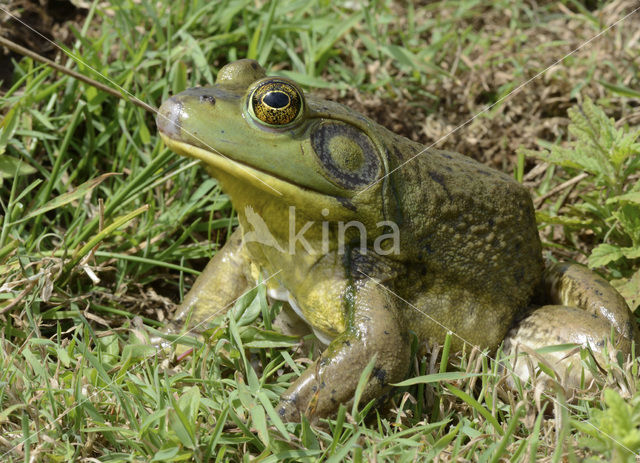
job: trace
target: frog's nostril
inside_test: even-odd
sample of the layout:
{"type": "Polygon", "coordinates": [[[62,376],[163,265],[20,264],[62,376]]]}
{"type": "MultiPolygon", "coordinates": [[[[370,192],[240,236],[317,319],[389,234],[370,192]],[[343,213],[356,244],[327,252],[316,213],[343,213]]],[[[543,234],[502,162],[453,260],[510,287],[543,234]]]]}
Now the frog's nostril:
{"type": "Polygon", "coordinates": [[[216,101],[215,97],[213,95],[209,94],[204,94],[199,97],[201,103],[208,103],[212,105],[215,105],[216,101]]]}

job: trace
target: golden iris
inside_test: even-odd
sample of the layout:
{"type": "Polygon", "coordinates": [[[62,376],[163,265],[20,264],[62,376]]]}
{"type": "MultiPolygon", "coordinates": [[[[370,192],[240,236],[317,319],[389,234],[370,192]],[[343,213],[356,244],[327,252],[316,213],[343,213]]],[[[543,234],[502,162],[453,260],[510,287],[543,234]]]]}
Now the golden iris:
{"type": "Polygon", "coordinates": [[[293,85],[287,81],[275,80],[269,80],[256,87],[251,96],[251,104],[254,115],[262,122],[268,125],[275,126],[282,126],[287,125],[294,121],[301,111],[302,107],[302,97],[298,89],[293,85]]]}

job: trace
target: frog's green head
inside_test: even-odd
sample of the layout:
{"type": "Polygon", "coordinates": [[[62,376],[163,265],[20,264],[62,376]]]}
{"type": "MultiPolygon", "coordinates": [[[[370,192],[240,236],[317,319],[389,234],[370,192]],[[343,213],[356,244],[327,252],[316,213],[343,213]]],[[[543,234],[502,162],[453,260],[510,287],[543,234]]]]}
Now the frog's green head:
{"type": "Polygon", "coordinates": [[[336,220],[350,219],[356,216],[367,225],[384,219],[387,206],[385,175],[389,170],[384,129],[361,115],[337,103],[305,96],[296,83],[283,77],[267,77],[263,68],[252,60],[239,60],[220,69],[215,86],[189,89],[165,101],[158,112],[157,123],[162,139],[174,151],[203,161],[212,175],[217,177],[238,208],[259,196],[278,199],[302,209],[311,217],[323,211],[323,219],[336,220]]]}

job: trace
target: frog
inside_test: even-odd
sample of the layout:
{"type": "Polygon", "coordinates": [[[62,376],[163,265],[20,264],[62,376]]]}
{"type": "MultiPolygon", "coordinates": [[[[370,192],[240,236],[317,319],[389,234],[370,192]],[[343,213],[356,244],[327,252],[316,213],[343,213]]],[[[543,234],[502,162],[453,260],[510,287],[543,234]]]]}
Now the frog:
{"type": "Polygon", "coordinates": [[[224,314],[238,297],[258,283],[264,284],[271,299],[285,301],[291,316],[308,324],[324,349],[281,396],[276,411],[285,421],[299,421],[303,415],[312,422],[335,415],[341,404],[353,404],[355,390],[364,371],[370,372],[359,400],[385,402],[410,371],[412,338],[426,344],[442,343],[451,332],[451,348],[458,352],[467,345],[494,352],[501,344],[509,354],[522,346],[533,349],[548,345],[575,343],[600,354],[612,346],[628,354],[639,333],[628,304],[604,278],[577,263],[545,265],[530,192],[512,177],[458,153],[425,146],[394,133],[345,105],[306,93],[290,77],[269,76],[257,61],[245,59],[226,64],[219,70],[214,85],[188,89],[163,101],[156,118],[159,133],[166,146],[178,154],[199,160],[229,197],[240,223],[199,276],[177,310],[168,330],[193,330],[213,315],[224,314]]]}

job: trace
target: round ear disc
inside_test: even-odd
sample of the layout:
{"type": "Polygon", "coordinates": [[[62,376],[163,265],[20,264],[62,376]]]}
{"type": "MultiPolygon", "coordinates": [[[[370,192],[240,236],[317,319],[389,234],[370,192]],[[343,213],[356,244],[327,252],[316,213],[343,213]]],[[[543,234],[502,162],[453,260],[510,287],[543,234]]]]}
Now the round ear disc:
{"type": "Polygon", "coordinates": [[[341,187],[350,190],[368,185],[378,178],[380,171],[380,161],[377,155],[375,146],[369,137],[365,133],[350,125],[339,122],[322,123],[311,133],[311,145],[331,181],[341,187]]]}
{"type": "Polygon", "coordinates": [[[253,113],[258,120],[267,125],[274,126],[284,126],[293,122],[302,111],[303,103],[303,98],[297,87],[284,80],[272,79],[264,82],[257,86],[253,91],[250,98],[250,104],[253,113]]]}

